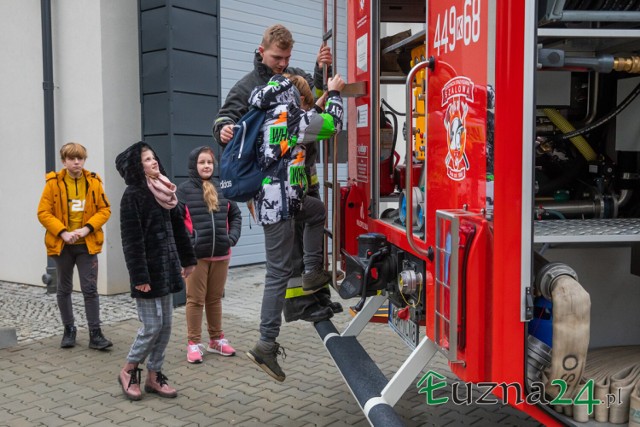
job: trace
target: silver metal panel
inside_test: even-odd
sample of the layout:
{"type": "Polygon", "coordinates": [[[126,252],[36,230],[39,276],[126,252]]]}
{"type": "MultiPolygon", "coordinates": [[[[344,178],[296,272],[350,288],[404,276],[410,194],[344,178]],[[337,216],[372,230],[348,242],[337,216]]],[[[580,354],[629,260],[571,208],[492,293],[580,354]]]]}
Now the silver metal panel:
{"type": "Polygon", "coordinates": [[[409,385],[413,383],[415,379],[426,367],[438,350],[438,346],[426,337],[423,337],[418,347],[414,349],[410,355],[394,375],[382,391],[381,395],[384,401],[393,407],[397,403],[408,388],[409,385]]]}
{"type": "Polygon", "coordinates": [[[597,242],[601,243],[612,242],[631,242],[640,241],[640,219],[632,218],[626,218],[622,219],[598,219],[576,220],[556,220],[534,221],[534,243],[586,243],[597,242]]]}
{"type": "Polygon", "coordinates": [[[640,30],[636,29],[598,28],[539,28],[537,32],[539,42],[546,48],[558,48],[563,50],[568,53],[578,54],[576,53],[617,54],[620,52],[632,52],[640,49],[640,30]]]}
{"type": "MultiPolygon", "coordinates": [[[[522,139],[523,146],[522,157],[522,194],[521,227],[520,294],[520,319],[525,322],[527,318],[526,310],[527,290],[531,285],[532,281],[531,275],[532,255],[531,249],[532,235],[531,215],[533,202],[533,170],[535,163],[533,146],[528,143],[535,140],[535,93],[536,47],[537,43],[535,35],[536,21],[536,13],[535,2],[526,2],[525,11],[524,48],[523,93],[523,116],[522,139]]],[[[496,94],[498,100],[500,95],[496,94]]]]}
{"type": "Polygon", "coordinates": [[[634,29],[608,29],[604,30],[600,29],[589,29],[581,28],[577,29],[565,28],[539,28],[537,32],[538,37],[575,38],[636,38],[640,37],[640,30],[634,29]]]}
{"type": "MultiPolygon", "coordinates": [[[[633,102],[619,114],[615,120],[616,124],[616,151],[627,151],[640,152],[640,140],[637,139],[640,134],[640,121],[636,119],[640,116],[640,103],[633,102]]],[[[640,77],[635,77],[618,80],[617,87],[617,104],[619,105],[633,90],[640,82],[640,77]]]]}

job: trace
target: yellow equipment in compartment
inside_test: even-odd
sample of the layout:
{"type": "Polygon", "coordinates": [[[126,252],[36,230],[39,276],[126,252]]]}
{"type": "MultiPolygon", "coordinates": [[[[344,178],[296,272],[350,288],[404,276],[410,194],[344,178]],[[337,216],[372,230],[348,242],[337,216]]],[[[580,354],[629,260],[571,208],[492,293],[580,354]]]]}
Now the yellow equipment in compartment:
{"type": "MultiPolygon", "coordinates": [[[[413,94],[415,98],[414,103],[416,110],[414,114],[415,122],[415,132],[414,155],[417,161],[425,161],[425,133],[426,129],[425,124],[425,86],[426,82],[425,78],[425,70],[423,69],[416,74],[416,79],[413,94]]],[[[411,50],[411,67],[426,60],[426,46],[423,44],[416,47],[411,50]]]]}

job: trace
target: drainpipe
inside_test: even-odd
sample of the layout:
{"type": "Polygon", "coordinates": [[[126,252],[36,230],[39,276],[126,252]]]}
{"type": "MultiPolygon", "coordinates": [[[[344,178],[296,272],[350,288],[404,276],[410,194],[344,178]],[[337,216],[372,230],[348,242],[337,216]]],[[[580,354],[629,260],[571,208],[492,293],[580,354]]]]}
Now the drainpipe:
{"type": "MultiPolygon", "coordinates": [[[[54,119],[54,101],[53,92],[54,88],[53,77],[52,41],[51,20],[51,4],[50,0],[41,0],[42,43],[43,59],[43,82],[44,104],[45,156],[45,172],[55,170],[55,142],[54,119]]],[[[57,287],[57,272],[55,264],[51,257],[47,257],[47,262],[46,273],[42,275],[42,280],[47,288],[47,293],[56,293],[57,287]]]]}

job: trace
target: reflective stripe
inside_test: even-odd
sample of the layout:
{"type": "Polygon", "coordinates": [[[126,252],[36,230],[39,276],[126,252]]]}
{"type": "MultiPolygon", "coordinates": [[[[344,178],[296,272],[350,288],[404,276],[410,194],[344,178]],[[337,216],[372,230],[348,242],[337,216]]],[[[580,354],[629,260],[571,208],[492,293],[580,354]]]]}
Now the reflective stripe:
{"type": "Polygon", "coordinates": [[[293,288],[287,288],[286,290],[285,299],[295,298],[298,297],[303,296],[305,295],[302,287],[295,287],[293,288]]]}

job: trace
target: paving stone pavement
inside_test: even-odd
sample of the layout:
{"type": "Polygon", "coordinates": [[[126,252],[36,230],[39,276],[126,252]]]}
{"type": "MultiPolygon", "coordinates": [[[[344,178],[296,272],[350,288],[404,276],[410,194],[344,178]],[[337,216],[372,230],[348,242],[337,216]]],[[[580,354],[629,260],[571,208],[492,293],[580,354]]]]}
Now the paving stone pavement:
{"type": "MultiPolygon", "coordinates": [[[[139,325],[134,304],[128,294],[101,297],[103,332],[115,343],[111,351],[102,352],[88,349],[88,338],[81,293],[74,293],[73,298],[78,333],[77,346],[71,349],[59,349],[62,329],[54,295],[46,294],[46,288],[0,282],[0,327],[13,327],[17,329],[18,345],[0,351],[0,426],[227,426],[365,426],[369,425],[311,324],[298,322],[284,324],[279,341],[287,352],[287,358],[281,364],[287,376],[286,382],[278,383],[255,366],[244,354],[256,341],[264,272],[264,265],[234,267],[230,271],[223,305],[225,334],[238,353],[234,358],[205,353],[203,364],[193,365],[186,363],[186,324],[184,307],[177,307],[174,313],[173,333],[167,352],[163,371],[179,392],[177,399],[164,399],[154,395],[145,395],[142,401],[130,402],[123,397],[117,376],[139,325]]],[[[487,406],[428,405],[413,383],[394,407],[409,426],[471,425],[476,426],[534,426],[540,425],[520,411],[499,404],[487,406]]],[[[389,379],[402,363],[410,351],[387,325],[370,323],[358,337],[389,379]]],[[[454,380],[444,358],[437,354],[426,369],[432,369],[454,380]]],[[[335,316],[333,322],[340,331],[352,319],[346,312],[335,316]]],[[[353,301],[341,301],[346,308],[353,301]]]]}

